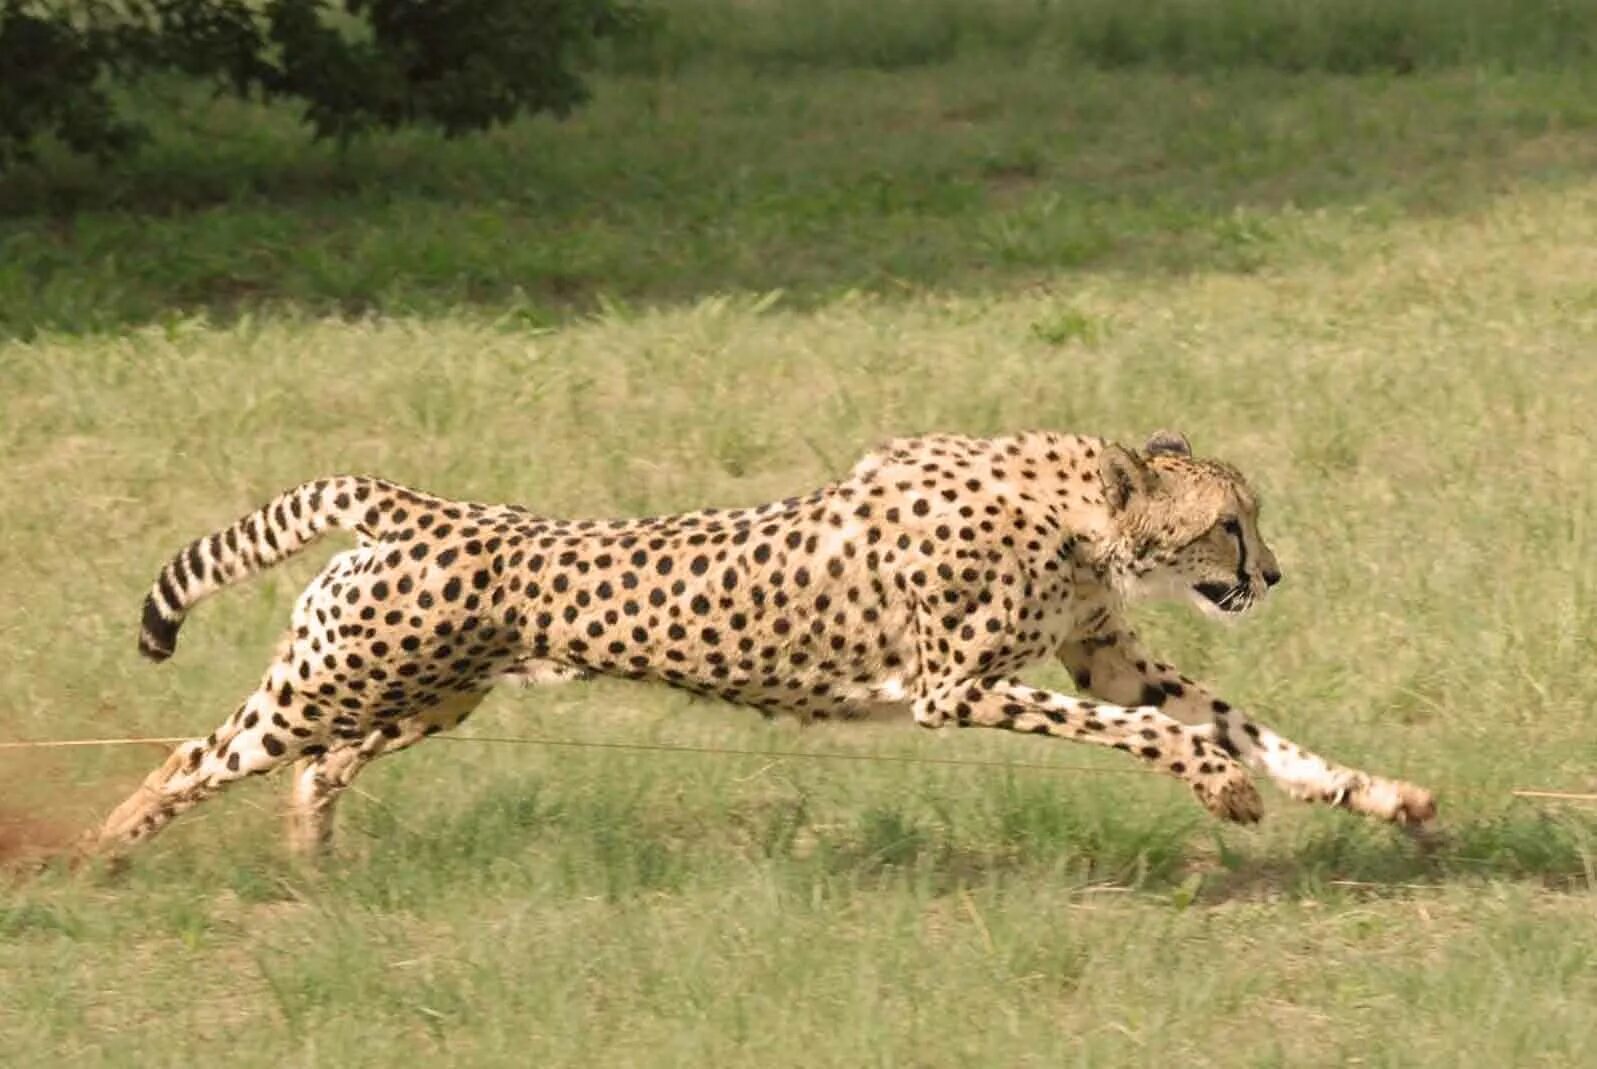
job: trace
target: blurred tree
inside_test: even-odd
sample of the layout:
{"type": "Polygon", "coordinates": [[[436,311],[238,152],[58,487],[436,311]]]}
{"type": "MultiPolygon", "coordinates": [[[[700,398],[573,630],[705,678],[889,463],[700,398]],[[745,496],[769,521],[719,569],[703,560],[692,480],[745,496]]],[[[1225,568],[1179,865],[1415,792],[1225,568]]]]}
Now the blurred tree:
{"type": "Polygon", "coordinates": [[[234,93],[300,100],[316,136],[346,138],[370,129],[429,124],[451,135],[482,129],[524,112],[567,113],[587,96],[580,72],[592,59],[598,41],[646,24],[644,11],[631,0],[15,0],[0,0],[0,167],[27,157],[39,134],[51,134],[74,151],[108,157],[137,143],[144,131],[117,113],[112,87],[150,73],[180,72],[234,93]]]}

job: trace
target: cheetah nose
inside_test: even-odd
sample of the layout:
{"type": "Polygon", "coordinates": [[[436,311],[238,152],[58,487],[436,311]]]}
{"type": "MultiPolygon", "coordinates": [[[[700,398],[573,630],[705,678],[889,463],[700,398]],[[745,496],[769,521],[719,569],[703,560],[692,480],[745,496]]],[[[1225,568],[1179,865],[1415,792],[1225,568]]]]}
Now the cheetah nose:
{"type": "Polygon", "coordinates": [[[1274,587],[1281,581],[1283,577],[1281,572],[1274,569],[1268,569],[1263,572],[1263,577],[1268,587],[1274,587]]]}

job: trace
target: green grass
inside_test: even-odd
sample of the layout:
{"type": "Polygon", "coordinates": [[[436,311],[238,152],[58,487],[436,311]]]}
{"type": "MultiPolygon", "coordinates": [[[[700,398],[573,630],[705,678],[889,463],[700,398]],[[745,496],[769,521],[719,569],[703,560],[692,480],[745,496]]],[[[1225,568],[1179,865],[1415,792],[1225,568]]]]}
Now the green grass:
{"type": "MultiPolygon", "coordinates": [[[[1126,773],[1115,755],[1030,739],[887,726],[798,728],[668,692],[613,684],[496,694],[464,734],[1057,763],[1061,772],[505,746],[438,740],[373,768],[346,803],[339,857],[318,875],[292,865],[280,848],[282,780],[248,782],[179,822],[120,878],[0,875],[0,1048],[9,1064],[476,1065],[1588,1065],[1597,1039],[1597,812],[1511,799],[1513,786],[1597,790],[1597,437],[1597,183],[1591,179],[1591,76],[1578,70],[1421,70],[1409,77],[1107,70],[961,48],[943,65],[898,71],[770,69],[688,56],[670,77],[607,77],[595,106],[564,125],[530,123],[454,145],[408,134],[334,152],[305,147],[289,116],[214,104],[115,175],[59,160],[0,186],[0,739],[206,732],[249,688],[322,548],[204,606],[164,668],[135,656],[137,603],[173,548],[312,474],[362,469],[446,493],[587,516],[754,502],[810,488],[894,433],[1050,426],[1134,439],[1169,425],[1251,473],[1288,580],[1257,618],[1220,630],[1174,607],[1138,613],[1149,643],[1290,737],[1338,759],[1437,788],[1447,836],[1427,850],[1386,829],[1267,794],[1268,820],[1256,830],[1214,825],[1173,781],[1126,773]]],[[[137,783],[161,749],[0,752],[0,848],[86,824],[137,783]]]]}
{"type": "MultiPolygon", "coordinates": [[[[1254,473],[1289,580],[1260,619],[1218,632],[1176,609],[1143,613],[1150,641],[1291,736],[1345,760],[1437,787],[1451,838],[1428,855],[1389,831],[1275,798],[1259,831],[1217,828],[1172,784],[1157,778],[498,747],[439,741],[374,768],[348,803],[343,853],[320,878],[294,869],[278,846],[277,784],[252,782],[173,828],[119,884],[56,873],[12,886],[0,917],[0,1030],[14,1064],[182,1061],[228,1053],[246,1063],[382,1064],[420,1054],[472,1064],[877,1064],[1056,1063],[1337,1064],[1582,1063],[1597,1025],[1592,898],[1597,822],[1584,812],[1510,801],[1513,785],[1591,788],[1597,594],[1590,412],[1597,401],[1597,292],[1592,288],[1597,186],[1511,192],[1478,212],[1355,234],[1337,220],[1299,223],[1324,257],[1246,276],[1077,276],[1065,291],[838,301],[804,313],[725,299],[535,333],[468,315],[355,323],[276,316],[215,328],[192,320],[104,337],[53,336],[0,349],[5,382],[0,678],[12,737],[206,731],[252,681],[293,593],[318,563],[306,558],[205,608],[173,664],[158,670],[133,655],[136,602],[165,552],[286,484],[327,469],[374,470],[446,493],[527,501],[553,513],[591,515],[757,500],[813,485],[881,436],[931,426],[980,432],[1040,423],[1131,436],[1170,423],[1254,473]]],[[[494,697],[474,730],[590,739],[1017,759],[1119,769],[1112,756],[1018,739],[881,728],[798,730],[664,692],[608,684],[494,697]]],[[[129,788],[158,753],[107,751],[4,758],[6,806],[73,826],[129,788]]]]}
{"type": "Polygon", "coordinates": [[[733,60],[760,68],[902,68],[946,61],[966,53],[1052,54],[1076,64],[1109,68],[1144,65],[1191,71],[1253,66],[1295,72],[1363,73],[1486,64],[1520,68],[1589,62],[1597,50],[1597,6],[1581,0],[1034,0],[881,0],[868,5],[839,0],[677,0],[657,8],[663,16],[658,32],[623,48],[614,60],[621,69],[674,69],[700,62],[733,60]]]}
{"type": "Polygon", "coordinates": [[[929,288],[1002,291],[1080,269],[1132,272],[1255,271],[1270,263],[1317,254],[1301,242],[1303,218],[1332,211],[1359,229],[1477,206],[1505,187],[1578,181],[1597,161],[1597,66],[1512,73],[1455,70],[1404,77],[1087,70],[1042,52],[1013,61],[986,54],[904,72],[768,73],[734,64],[690,67],[675,78],[629,76],[601,81],[594,104],[567,122],[525,121],[481,138],[447,142],[419,132],[336,147],[311,145],[292,115],[179,92],[144,102],[161,132],[154,146],[115,173],[63,158],[0,180],[0,335],[106,331],[203,312],[218,320],[284,304],[317,313],[437,314],[466,304],[522,324],[549,325],[611,305],[658,307],[722,292],[771,293],[806,308],[854,291],[892,295],[929,288]],[[160,109],[183,106],[181,123],[160,109]]]}

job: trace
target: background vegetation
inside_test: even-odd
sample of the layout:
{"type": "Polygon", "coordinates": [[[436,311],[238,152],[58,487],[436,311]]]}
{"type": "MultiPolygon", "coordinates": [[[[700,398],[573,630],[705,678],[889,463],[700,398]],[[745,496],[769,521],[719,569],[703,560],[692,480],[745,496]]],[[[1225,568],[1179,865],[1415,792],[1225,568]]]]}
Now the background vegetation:
{"type": "MultiPolygon", "coordinates": [[[[294,113],[152,82],[125,99],[158,136],[114,169],[55,151],[0,180],[0,738],[205,732],[249,686],[317,552],[205,606],[172,665],[155,669],[133,653],[137,604],[164,555],[285,486],[325,470],[372,470],[440,492],[593,516],[756,501],[814,486],[882,437],[936,427],[981,433],[1039,424],[1134,438],[1168,424],[1254,475],[1288,579],[1259,618],[1219,631],[1176,609],[1142,614],[1151,642],[1295,740],[1441,791],[1447,837],[1434,847],[1274,796],[1259,830],[1217,828],[1171,782],[1125,773],[1113,756],[1021,739],[883,728],[801,730],[669,693],[611,684],[496,695],[465,733],[1056,762],[1052,773],[511,747],[440,740],[374,768],[347,804],[341,856],[321,875],[295,868],[279,847],[279,781],[249,783],[171,829],[120,882],[59,872],[7,882],[0,904],[0,1040],[9,1064],[390,1064],[404,1058],[476,1065],[1586,1064],[1597,1036],[1597,816],[1508,798],[1517,784],[1597,790],[1597,502],[1590,414],[1597,405],[1597,194],[1587,5],[1188,3],[1134,5],[878,4],[685,1],[656,38],[607,55],[588,108],[452,142],[418,129],[337,146],[309,142],[294,113]]],[[[18,855],[90,821],[162,757],[154,749],[0,754],[0,848],[18,855]]]]}

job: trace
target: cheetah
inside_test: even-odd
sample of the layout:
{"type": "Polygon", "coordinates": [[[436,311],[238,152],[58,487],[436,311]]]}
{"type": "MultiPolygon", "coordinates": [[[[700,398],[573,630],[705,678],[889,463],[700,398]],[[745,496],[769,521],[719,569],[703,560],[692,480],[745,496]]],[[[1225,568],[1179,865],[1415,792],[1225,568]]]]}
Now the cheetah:
{"type": "Polygon", "coordinates": [[[1420,787],[1341,766],[1286,740],[1144,649],[1126,616],[1127,605],[1150,598],[1186,600],[1211,617],[1233,618],[1250,611],[1283,576],[1258,527],[1259,499],[1234,466],[1194,456],[1183,435],[1159,431],[1137,451],[1097,437],[1038,431],[988,439],[941,434],[894,440],[860,460],[846,476],[810,494],[753,507],[634,519],[551,520],[514,505],[456,502],[365,475],[322,478],[291,489],[223,530],[190,543],[164,566],[144,603],[138,650],[156,662],[172,656],[180,625],[199,600],[302,550],[332,527],[354,533],[357,547],[337,554],[300,596],[275,656],[256,690],[209,736],[185,742],[85,839],[86,855],[117,858],[232,781],[291,764],[289,848],[316,857],[331,843],[335,801],[369,762],[461,724],[500,680],[541,687],[599,676],[651,681],[806,721],[890,717],[933,729],[949,725],[1009,730],[1112,747],[1185,782],[1213,815],[1246,824],[1263,816],[1250,771],[1265,774],[1290,795],[1417,827],[1434,818],[1433,794],[1420,787]],[[1035,688],[1016,674],[1051,657],[1063,663],[1086,698],[1035,688]]]}

